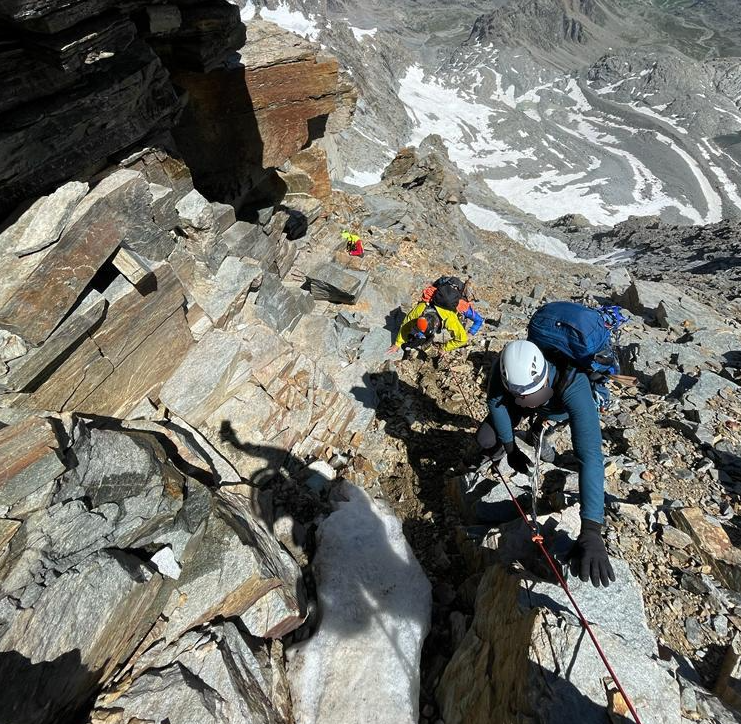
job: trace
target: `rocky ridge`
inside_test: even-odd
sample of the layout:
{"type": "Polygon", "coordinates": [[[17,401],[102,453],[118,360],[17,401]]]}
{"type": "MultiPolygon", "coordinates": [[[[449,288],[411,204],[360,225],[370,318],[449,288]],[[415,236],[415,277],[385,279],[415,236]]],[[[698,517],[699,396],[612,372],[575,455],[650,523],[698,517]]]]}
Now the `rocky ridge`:
{"type": "MultiPolygon", "coordinates": [[[[421,721],[488,721],[491,711],[559,722],[564,700],[588,722],[626,715],[579,638],[580,630],[522,544],[528,541],[495,490],[488,502],[499,518],[482,529],[442,493],[447,485],[460,500],[456,465],[482,410],[480,387],[495,350],[521,333],[529,313],[543,298],[618,299],[635,315],[623,338],[625,371],[637,376],[605,420],[611,553],[622,558],[617,595],[632,635],[614,618],[615,600],[576,591],[625,672],[625,684],[657,721],[732,721],[732,716],[706,687],[738,706],[737,562],[739,329],[714,300],[637,271],[631,275],[533,253],[504,234],[476,230],[460,207],[472,192],[439,136],[397,153],[378,184],[362,196],[330,189],[324,151],[312,142],[311,117],[282,126],[278,120],[299,98],[289,89],[254,115],[281,168],[235,163],[236,185],[221,192],[248,199],[257,177],[280,189],[280,202],[247,200],[240,208],[203,197],[175,150],[148,146],[123,155],[97,175],[63,185],[11,215],[0,238],[6,270],[0,300],[2,337],[0,577],[2,581],[0,668],[23,685],[6,689],[3,710],[20,722],[80,719],[92,722],[312,721],[333,722],[315,702],[334,693],[345,706],[350,663],[373,642],[380,672],[397,671],[387,721],[416,721],[417,666],[388,669],[384,659],[400,664],[386,628],[414,664],[427,626],[425,604],[430,591],[412,556],[417,554],[433,586],[433,628],[422,655],[421,721]],[[488,330],[448,368],[424,358],[390,363],[383,357],[401,313],[428,280],[448,271],[474,275],[488,330]],[[363,553],[385,541],[388,566],[372,558],[354,568],[351,592],[371,604],[349,617],[336,561],[354,548],[342,535],[344,517],[364,538],[363,553]],[[360,260],[345,254],[340,230],[361,229],[369,252],[360,260]],[[399,587],[417,583],[412,601],[377,585],[388,572],[399,587]],[[312,660],[326,661],[334,675],[324,689],[318,681],[312,660]],[[388,498],[399,513],[411,552],[387,508],[371,498],[388,498]],[[349,652],[328,663],[339,639],[349,652]],[[294,649],[287,675],[283,647],[294,649]],[[396,613],[385,619],[375,603],[396,613]]],[[[543,523],[561,540],[574,536],[574,462],[561,439],[556,465],[548,469],[543,523]]],[[[245,33],[273,53],[285,36],[286,65],[318,72],[321,88],[332,62],[312,57],[308,46],[255,20],[245,33]]],[[[256,58],[254,64],[220,68],[214,83],[260,83],[280,65],[280,57],[256,58]]],[[[340,107],[325,122],[330,130],[347,118],[350,93],[336,75],[336,92],[321,93],[316,116],[323,117],[330,95],[340,107]]],[[[379,675],[366,689],[367,712],[391,684],[379,675]]]]}
{"type": "Polygon", "coordinates": [[[704,225],[738,217],[738,44],[731,27],[717,21],[728,12],[727,4],[651,3],[620,0],[580,3],[551,0],[510,0],[494,10],[467,3],[455,6],[456,18],[435,2],[421,11],[416,3],[377,4],[353,16],[343,6],[327,7],[309,0],[277,2],[248,3],[248,10],[277,15],[282,23],[300,27],[340,56],[358,85],[359,105],[352,126],[327,145],[334,179],[358,188],[374,184],[399,146],[418,145],[429,134],[439,134],[469,185],[467,217],[482,229],[503,232],[535,249],[570,241],[548,223],[568,213],[581,212],[593,225],[613,225],[632,216],[659,215],[664,223],[704,225]],[[477,31],[488,26],[497,30],[490,37],[477,31]],[[574,41],[567,29],[578,28],[574,41]]]}
{"type": "MultiPolygon", "coordinates": [[[[424,268],[424,258],[440,258],[461,274],[472,273],[477,283],[478,307],[491,317],[480,340],[449,362],[437,363],[432,355],[398,363],[373,378],[379,400],[375,422],[396,442],[396,453],[388,457],[380,484],[404,522],[408,538],[433,583],[433,626],[423,654],[422,687],[423,721],[490,721],[490,710],[531,712],[536,720],[561,721],[563,700],[586,721],[603,721],[605,708],[614,705],[613,716],[629,716],[602,681],[601,665],[579,638],[579,624],[558,605],[554,619],[534,618],[538,604],[558,599],[558,588],[546,581],[528,539],[502,486],[495,487],[483,506],[461,505],[456,470],[484,411],[481,392],[494,351],[523,333],[529,315],[543,300],[569,298],[596,305],[612,299],[632,313],[621,339],[623,372],[636,378],[636,383],[614,389],[617,407],[604,417],[609,547],[624,588],[593,596],[590,587],[575,586],[580,602],[607,641],[643,717],[651,721],[736,721],[735,716],[710,691],[715,690],[732,704],[734,658],[737,534],[738,505],[739,329],[738,324],[699,283],[692,292],[667,280],[680,277],[632,259],[635,271],[572,265],[532,253],[502,236],[470,237],[486,245],[486,254],[473,245],[458,255],[443,242],[452,235],[465,240],[465,218],[455,204],[438,217],[439,202],[451,193],[441,182],[451,168],[437,139],[430,139],[420,151],[403,150],[364,200],[374,221],[418,240],[397,249],[412,275],[424,268]],[[526,672],[552,650],[548,643],[580,660],[569,685],[526,672]],[[503,594],[496,563],[516,572],[511,589],[519,609],[503,594]],[[626,647],[623,638],[632,630],[641,631],[641,643],[626,647]],[[501,684],[509,677],[527,681],[518,688],[501,684]],[[442,489],[445,479],[454,499],[447,501],[442,489]],[[528,708],[535,699],[541,702],[537,714],[528,708]],[[564,637],[553,640],[551,630],[565,631],[564,637]],[[428,210],[425,217],[416,216],[417,205],[428,210]],[[617,600],[621,619],[613,619],[617,600]],[[505,649],[513,658],[497,658],[505,649]]],[[[562,436],[556,466],[544,466],[543,527],[556,535],[548,540],[562,550],[573,536],[577,483],[567,434],[562,436]]],[[[513,480],[526,506],[530,486],[525,478],[513,480]]],[[[551,662],[551,671],[565,671],[570,655],[551,662]]]]}

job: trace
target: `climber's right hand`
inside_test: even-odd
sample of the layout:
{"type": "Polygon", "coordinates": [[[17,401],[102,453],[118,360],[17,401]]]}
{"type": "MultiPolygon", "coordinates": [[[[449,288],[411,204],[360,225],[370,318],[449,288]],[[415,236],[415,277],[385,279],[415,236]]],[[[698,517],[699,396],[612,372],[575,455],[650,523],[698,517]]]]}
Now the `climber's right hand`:
{"type": "Polygon", "coordinates": [[[530,471],[531,462],[527,455],[514,445],[511,451],[507,453],[507,461],[510,467],[517,472],[527,475],[530,471]]]}
{"type": "Polygon", "coordinates": [[[386,354],[392,354],[396,353],[399,349],[399,348],[400,347],[395,344],[393,344],[387,349],[386,354]]]}

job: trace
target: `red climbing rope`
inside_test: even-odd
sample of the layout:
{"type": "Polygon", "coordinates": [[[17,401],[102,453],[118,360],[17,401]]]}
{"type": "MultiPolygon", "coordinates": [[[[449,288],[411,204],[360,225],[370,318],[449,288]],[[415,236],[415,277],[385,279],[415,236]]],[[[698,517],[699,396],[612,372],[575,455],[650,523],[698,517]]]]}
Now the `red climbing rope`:
{"type": "Polygon", "coordinates": [[[568,598],[576,612],[582,626],[588,634],[609,674],[623,698],[636,723],[643,724],[632,702],[617,676],[597,638],[573,596],[559,568],[544,545],[543,538],[538,532],[536,528],[528,519],[525,512],[513,493],[505,477],[498,467],[493,466],[508,492],[519,513],[532,532],[532,541],[538,546],[568,598]]]}

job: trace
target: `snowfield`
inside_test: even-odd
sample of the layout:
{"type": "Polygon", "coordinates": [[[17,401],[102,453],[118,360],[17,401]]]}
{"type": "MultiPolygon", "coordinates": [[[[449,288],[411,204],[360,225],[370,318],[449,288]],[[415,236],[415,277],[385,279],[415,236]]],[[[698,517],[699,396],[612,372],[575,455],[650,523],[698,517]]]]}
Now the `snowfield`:
{"type": "MultiPolygon", "coordinates": [[[[659,215],[680,222],[697,224],[714,223],[728,214],[741,215],[741,198],[738,186],[718,162],[722,151],[709,139],[694,142],[677,116],[661,115],[668,105],[649,105],[649,92],[642,98],[632,93],[630,102],[620,102],[612,97],[626,82],[644,77],[648,70],[594,91],[572,74],[548,80],[518,94],[514,81],[522,76],[494,54],[484,65],[476,62],[478,50],[462,51],[457,63],[445,73],[428,74],[418,65],[411,65],[400,79],[398,94],[413,126],[408,142],[417,145],[429,134],[439,134],[444,140],[452,160],[467,173],[481,173],[493,196],[493,205],[499,199],[545,222],[569,213],[580,213],[596,225],[613,225],[632,216],[659,215]],[[645,127],[640,126],[642,117],[647,119],[645,127]]],[[[479,218],[478,226],[504,231],[503,224],[511,228],[511,220],[493,218],[469,207],[467,214],[479,218]]]]}

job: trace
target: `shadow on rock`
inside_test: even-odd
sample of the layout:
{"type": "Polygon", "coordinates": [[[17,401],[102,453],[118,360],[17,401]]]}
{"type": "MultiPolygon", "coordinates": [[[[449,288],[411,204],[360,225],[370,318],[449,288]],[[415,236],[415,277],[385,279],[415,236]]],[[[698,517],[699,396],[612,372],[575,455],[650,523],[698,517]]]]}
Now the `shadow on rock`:
{"type": "Polygon", "coordinates": [[[99,678],[98,672],[91,672],[81,662],[80,651],[76,649],[65,653],[53,660],[34,663],[28,658],[16,651],[0,652],[0,676],[5,684],[0,692],[0,720],[7,724],[63,724],[74,721],[79,709],[86,703],[99,678]]]}

